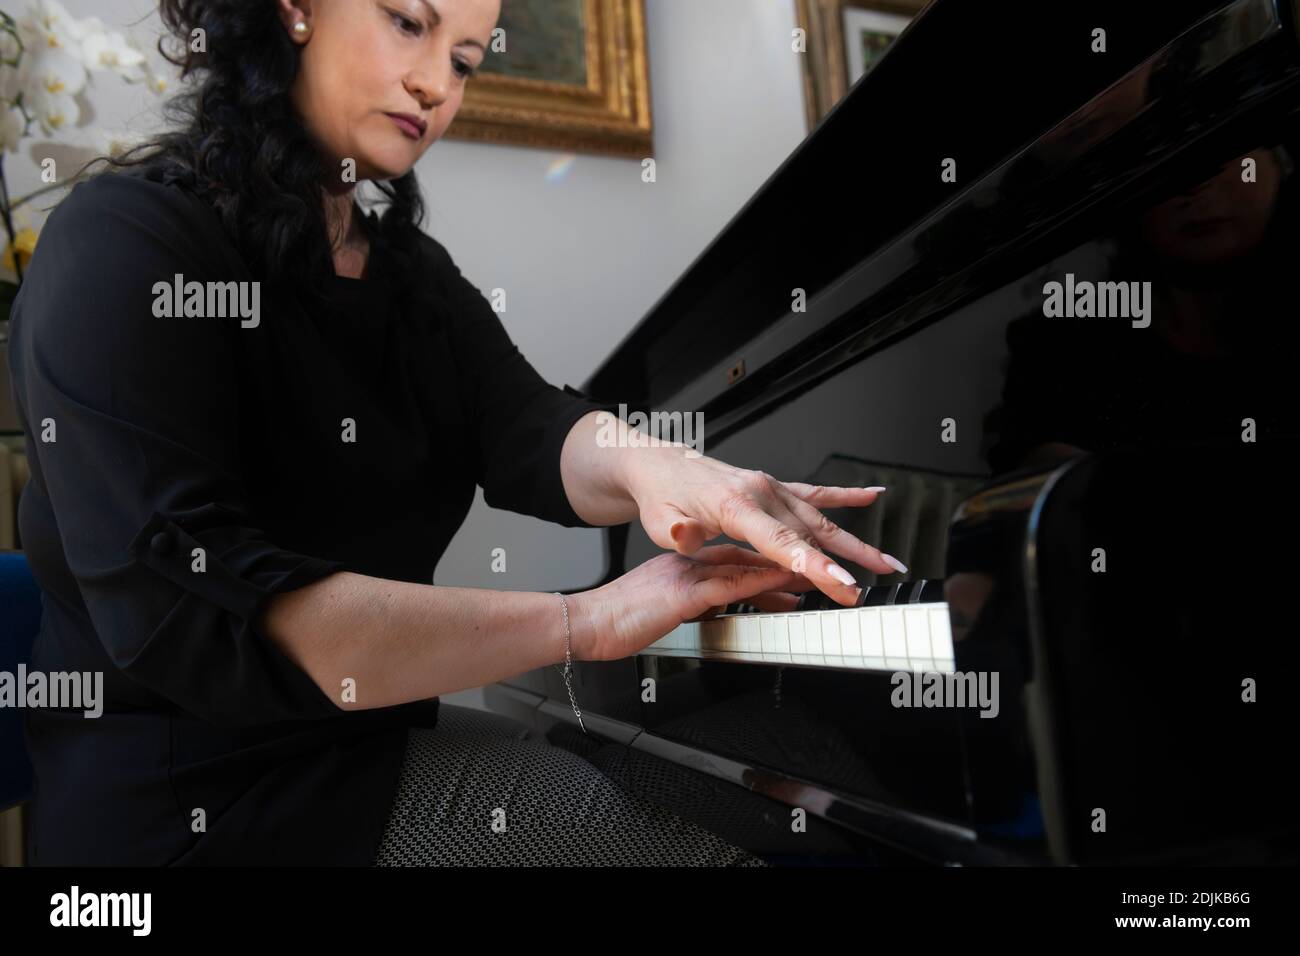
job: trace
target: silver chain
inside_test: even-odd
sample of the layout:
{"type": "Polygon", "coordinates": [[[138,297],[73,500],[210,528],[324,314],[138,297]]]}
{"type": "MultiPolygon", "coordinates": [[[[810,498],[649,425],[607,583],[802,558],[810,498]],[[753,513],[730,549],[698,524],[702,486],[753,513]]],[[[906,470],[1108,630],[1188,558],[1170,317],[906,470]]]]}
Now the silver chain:
{"type": "Polygon", "coordinates": [[[570,648],[571,631],[568,607],[564,595],[559,592],[554,592],[556,596],[560,598],[563,610],[565,629],[565,662],[563,675],[573,709],[583,733],[587,733],[580,711],[577,704],[571,681],[572,664],[570,648]]]}

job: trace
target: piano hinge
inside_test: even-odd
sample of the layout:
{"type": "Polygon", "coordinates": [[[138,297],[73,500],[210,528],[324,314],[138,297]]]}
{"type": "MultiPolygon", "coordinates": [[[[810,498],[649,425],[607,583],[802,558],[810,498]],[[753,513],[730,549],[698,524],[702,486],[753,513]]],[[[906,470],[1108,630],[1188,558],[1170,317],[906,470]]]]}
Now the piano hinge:
{"type": "Polygon", "coordinates": [[[746,373],[744,360],[740,359],[736,364],[730,367],[727,371],[727,386],[733,385],[747,374],[746,373]]]}

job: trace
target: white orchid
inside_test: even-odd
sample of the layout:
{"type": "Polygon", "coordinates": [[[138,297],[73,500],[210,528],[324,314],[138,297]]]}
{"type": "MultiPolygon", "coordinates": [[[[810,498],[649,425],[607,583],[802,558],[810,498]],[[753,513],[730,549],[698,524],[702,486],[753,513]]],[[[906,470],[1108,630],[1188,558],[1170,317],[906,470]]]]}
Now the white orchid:
{"type": "Polygon", "coordinates": [[[163,94],[169,88],[169,83],[166,77],[156,72],[150,60],[145,59],[141,66],[141,70],[143,74],[146,87],[152,92],[158,95],[163,94]]]}
{"type": "Polygon", "coordinates": [[[141,66],[145,61],[144,55],[124,38],[120,31],[94,33],[86,36],[82,43],[82,53],[85,64],[91,70],[113,70],[130,82],[137,82],[143,78],[141,66]]]}
{"type": "Polygon", "coordinates": [[[63,129],[75,126],[80,118],[80,109],[75,98],[70,94],[61,90],[53,91],[38,86],[29,89],[24,96],[23,106],[34,115],[46,135],[53,136],[63,129]]]}
{"type": "Polygon", "coordinates": [[[84,61],[79,56],[65,48],[51,48],[38,48],[29,56],[25,54],[18,65],[23,90],[39,88],[52,94],[63,93],[74,95],[84,89],[87,79],[87,71],[84,61]]]}
{"type": "MultiPolygon", "coordinates": [[[[7,152],[18,152],[23,139],[32,132],[33,121],[47,136],[55,136],[78,126],[83,113],[77,97],[87,92],[95,74],[111,71],[129,83],[141,83],[158,96],[168,89],[168,79],[156,72],[148,58],[124,33],[110,29],[97,17],[75,20],[58,0],[29,0],[26,14],[18,19],[0,10],[0,162],[7,152]]],[[[141,141],[139,134],[122,130],[89,130],[88,144],[97,154],[117,157],[141,141]]],[[[0,247],[4,264],[29,252],[35,235],[30,228],[0,247]]],[[[10,212],[33,196],[57,186],[47,184],[26,197],[10,200],[10,212]]]]}
{"type": "Polygon", "coordinates": [[[17,152],[20,142],[26,131],[26,119],[20,109],[15,106],[10,106],[0,103],[0,156],[5,152],[17,152]]]}
{"type": "Polygon", "coordinates": [[[19,19],[0,13],[0,154],[17,151],[33,120],[47,137],[77,127],[83,113],[77,97],[87,90],[88,82],[95,73],[111,71],[130,83],[142,83],[156,95],[167,90],[167,80],[156,72],[143,52],[123,33],[108,29],[98,17],[75,20],[59,0],[29,0],[28,12],[19,19]]]}
{"type": "Polygon", "coordinates": [[[34,0],[29,5],[29,14],[17,21],[17,31],[25,50],[33,52],[43,49],[62,49],[80,57],[80,47],[87,30],[86,25],[75,20],[57,0],[34,0]]]}

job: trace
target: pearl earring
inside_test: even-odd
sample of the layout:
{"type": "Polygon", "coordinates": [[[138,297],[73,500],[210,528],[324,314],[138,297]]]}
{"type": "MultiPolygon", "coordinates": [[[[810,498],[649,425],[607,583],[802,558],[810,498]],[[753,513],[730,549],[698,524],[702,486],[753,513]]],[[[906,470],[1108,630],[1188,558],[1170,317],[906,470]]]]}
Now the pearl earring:
{"type": "Polygon", "coordinates": [[[309,29],[308,25],[303,21],[296,22],[293,27],[294,32],[300,36],[305,34],[309,29]]]}

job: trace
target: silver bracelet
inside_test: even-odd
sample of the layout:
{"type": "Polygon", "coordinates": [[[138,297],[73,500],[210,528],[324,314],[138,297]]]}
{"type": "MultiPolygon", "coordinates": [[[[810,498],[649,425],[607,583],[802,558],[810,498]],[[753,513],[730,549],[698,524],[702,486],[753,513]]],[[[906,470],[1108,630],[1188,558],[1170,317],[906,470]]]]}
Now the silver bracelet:
{"type": "Polygon", "coordinates": [[[563,610],[565,627],[565,663],[563,675],[573,709],[583,733],[587,733],[576,700],[571,681],[572,662],[570,649],[571,633],[569,613],[567,603],[563,594],[559,592],[552,592],[560,598],[563,610]]]}

